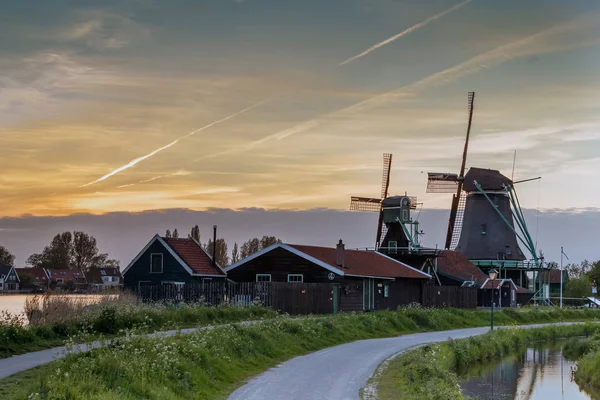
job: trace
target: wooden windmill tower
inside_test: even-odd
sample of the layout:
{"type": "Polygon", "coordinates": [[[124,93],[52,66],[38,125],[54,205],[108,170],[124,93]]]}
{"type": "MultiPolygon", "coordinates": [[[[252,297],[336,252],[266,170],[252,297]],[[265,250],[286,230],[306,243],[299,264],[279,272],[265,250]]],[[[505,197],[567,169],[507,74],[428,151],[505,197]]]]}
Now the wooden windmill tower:
{"type": "Polygon", "coordinates": [[[410,215],[410,211],[416,209],[417,205],[417,201],[416,197],[404,195],[405,196],[389,196],[389,187],[392,158],[392,154],[385,153],[383,156],[383,174],[381,195],[379,198],[357,197],[355,196],[351,197],[350,210],[357,211],[363,211],[378,212],[379,214],[375,244],[375,249],[388,254],[398,254],[406,249],[412,252],[418,252],[420,247],[418,236],[422,233],[418,229],[418,221],[413,220],[410,215]]]}
{"type": "Polygon", "coordinates": [[[542,269],[542,260],[538,255],[533,241],[527,227],[514,185],[531,179],[514,182],[496,170],[471,167],[465,175],[467,154],[474,109],[475,94],[471,91],[468,96],[468,125],[461,166],[459,173],[428,173],[427,193],[453,193],[450,215],[445,245],[446,249],[459,251],[485,272],[492,268],[501,270],[500,277],[512,278],[515,283],[526,286],[528,277],[522,273],[542,269]],[[532,257],[529,261],[520,248],[520,242],[532,257]]]}

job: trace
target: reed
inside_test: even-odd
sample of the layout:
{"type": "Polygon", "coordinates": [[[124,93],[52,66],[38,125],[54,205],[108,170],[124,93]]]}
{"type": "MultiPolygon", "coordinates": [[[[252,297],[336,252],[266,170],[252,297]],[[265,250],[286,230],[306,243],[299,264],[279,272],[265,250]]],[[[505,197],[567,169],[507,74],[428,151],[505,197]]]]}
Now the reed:
{"type": "Polygon", "coordinates": [[[106,306],[129,306],[137,304],[137,299],[135,295],[129,292],[119,292],[96,295],[54,295],[49,292],[42,295],[35,295],[26,299],[24,308],[29,324],[33,326],[48,325],[72,322],[80,318],[84,312],[91,309],[106,306]]]}

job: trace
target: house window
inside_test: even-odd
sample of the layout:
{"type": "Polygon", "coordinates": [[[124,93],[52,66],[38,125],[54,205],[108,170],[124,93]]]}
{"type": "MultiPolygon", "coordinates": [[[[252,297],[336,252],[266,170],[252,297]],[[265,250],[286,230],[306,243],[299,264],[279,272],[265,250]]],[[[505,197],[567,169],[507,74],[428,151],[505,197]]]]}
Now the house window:
{"type": "Polygon", "coordinates": [[[288,274],[288,283],[303,283],[303,275],[301,274],[288,274]]]}
{"type": "Polygon", "coordinates": [[[397,254],[397,241],[389,241],[388,244],[388,250],[389,254],[397,254]]]}
{"type": "Polygon", "coordinates": [[[202,282],[205,283],[210,283],[212,280],[212,278],[202,278],[202,282]]]}
{"type": "Polygon", "coordinates": [[[106,271],[103,269],[101,269],[100,272],[102,276],[105,276],[106,275],[106,271]]]}
{"type": "Polygon", "coordinates": [[[486,235],[487,233],[487,223],[486,225],[485,223],[481,225],[481,233],[482,235],[486,235]]]}
{"type": "Polygon", "coordinates": [[[57,278],[56,281],[58,283],[64,283],[64,279],[60,278],[57,278]]]}
{"type": "Polygon", "coordinates": [[[151,260],[150,273],[163,273],[163,255],[162,253],[158,253],[156,254],[151,254],[151,260]]]}
{"type": "Polygon", "coordinates": [[[510,246],[505,246],[505,254],[507,255],[511,255],[512,253],[510,246]]]}
{"type": "Polygon", "coordinates": [[[271,275],[269,274],[257,274],[256,277],[256,282],[271,282],[271,275]]]}

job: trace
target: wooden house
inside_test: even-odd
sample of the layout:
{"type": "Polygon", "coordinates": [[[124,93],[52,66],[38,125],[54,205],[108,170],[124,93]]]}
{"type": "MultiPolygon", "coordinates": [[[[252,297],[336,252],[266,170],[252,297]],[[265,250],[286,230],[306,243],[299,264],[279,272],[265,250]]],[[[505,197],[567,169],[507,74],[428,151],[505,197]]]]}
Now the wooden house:
{"type": "Polygon", "coordinates": [[[43,268],[14,268],[21,282],[21,288],[24,289],[32,288],[40,290],[45,290],[49,288],[50,278],[49,274],[47,270],[43,268]]]}
{"type": "Polygon", "coordinates": [[[84,275],[83,271],[79,270],[63,269],[46,269],[50,279],[50,288],[54,287],[59,288],[65,290],[79,290],[83,289],[87,286],[87,282],[84,275]]]}
{"type": "Polygon", "coordinates": [[[19,278],[16,272],[14,267],[9,266],[0,264],[0,291],[15,291],[19,290],[19,278]]]}
{"type": "Polygon", "coordinates": [[[511,278],[497,279],[492,282],[489,278],[480,286],[480,290],[478,296],[478,305],[485,307],[491,307],[493,300],[496,307],[514,307],[527,304],[533,296],[533,293],[529,290],[515,284],[511,278]]]}
{"type": "Polygon", "coordinates": [[[92,290],[102,290],[110,288],[114,288],[119,287],[123,285],[123,278],[120,272],[119,268],[110,267],[106,268],[92,268],[88,269],[85,273],[86,280],[92,290]]]}
{"type": "Polygon", "coordinates": [[[422,302],[423,286],[431,279],[430,275],[376,251],[347,250],[341,240],[335,248],[277,243],[225,268],[228,278],[234,282],[248,282],[331,283],[337,284],[339,307],[339,311],[352,311],[394,309],[401,305],[422,302]]]}
{"type": "Polygon", "coordinates": [[[136,290],[139,286],[164,285],[172,285],[181,286],[187,283],[194,283],[224,281],[226,277],[226,273],[203,248],[200,243],[191,238],[165,238],[155,235],[122,272],[125,287],[136,290]]]}
{"type": "MultiPolygon", "coordinates": [[[[561,287],[561,270],[557,269],[552,269],[548,270],[539,271],[536,277],[536,287],[542,288],[543,297],[546,298],[554,297],[556,298],[560,297],[561,287]]],[[[566,287],[567,283],[569,279],[567,270],[562,271],[563,277],[563,292],[566,287]]]]}

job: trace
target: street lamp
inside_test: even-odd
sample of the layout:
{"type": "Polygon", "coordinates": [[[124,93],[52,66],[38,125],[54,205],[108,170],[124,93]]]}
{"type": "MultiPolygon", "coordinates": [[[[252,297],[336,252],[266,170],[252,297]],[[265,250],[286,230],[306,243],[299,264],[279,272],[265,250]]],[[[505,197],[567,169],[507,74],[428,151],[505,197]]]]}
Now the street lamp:
{"type": "Polygon", "coordinates": [[[490,281],[491,279],[492,285],[492,301],[491,322],[491,330],[495,329],[494,328],[494,289],[495,291],[494,285],[497,275],[497,271],[493,268],[488,272],[489,276],[490,281]]]}

